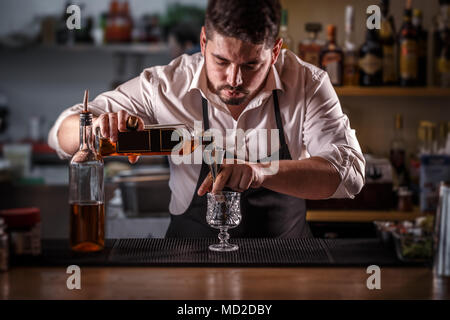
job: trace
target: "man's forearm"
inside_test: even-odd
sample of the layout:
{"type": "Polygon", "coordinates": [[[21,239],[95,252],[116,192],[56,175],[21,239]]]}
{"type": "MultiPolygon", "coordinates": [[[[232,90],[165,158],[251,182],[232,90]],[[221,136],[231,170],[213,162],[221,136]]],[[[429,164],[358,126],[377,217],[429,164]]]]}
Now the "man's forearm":
{"type": "Polygon", "coordinates": [[[327,198],[333,195],[337,189],[341,180],[339,174],[332,164],[323,158],[317,157],[312,157],[304,160],[283,160],[279,161],[279,168],[277,173],[272,175],[265,175],[262,186],[271,190],[301,198],[314,200],[327,198]]]}
{"type": "Polygon", "coordinates": [[[58,142],[63,151],[71,155],[75,153],[79,146],[79,115],[71,115],[62,122],[57,134],[58,142]]]}

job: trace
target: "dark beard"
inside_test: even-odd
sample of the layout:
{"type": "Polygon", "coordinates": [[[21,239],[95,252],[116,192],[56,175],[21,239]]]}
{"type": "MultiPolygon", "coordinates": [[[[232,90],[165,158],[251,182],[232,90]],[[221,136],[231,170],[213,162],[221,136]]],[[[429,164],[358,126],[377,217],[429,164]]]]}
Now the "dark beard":
{"type": "Polygon", "coordinates": [[[249,92],[240,86],[234,87],[227,85],[223,85],[218,88],[214,88],[215,92],[214,93],[219,96],[222,102],[223,102],[228,105],[241,105],[247,99],[249,92]],[[226,98],[221,95],[221,90],[228,90],[244,94],[242,97],[238,98],[226,98]]]}
{"type": "MultiPolygon", "coordinates": [[[[227,105],[231,105],[236,106],[243,104],[248,97],[249,91],[245,89],[241,86],[233,87],[229,85],[223,85],[217,88],[215,88],[211,82],[209,80],[207,76],[207,83],[209,89],[212,93],[217,95],[220,99],[221,101],[227,105]],[[221,95],[221,91],[225,89],[226,90],[231,90],[239,93],[243,93],[244,95],[243,97],[239,98],[226,98],[221,95]]],[[[206,62],[205,64],[205,70],[206,68],[206,62]]],[[[207,71],[206,74],[207,75],[207,71]]]]}

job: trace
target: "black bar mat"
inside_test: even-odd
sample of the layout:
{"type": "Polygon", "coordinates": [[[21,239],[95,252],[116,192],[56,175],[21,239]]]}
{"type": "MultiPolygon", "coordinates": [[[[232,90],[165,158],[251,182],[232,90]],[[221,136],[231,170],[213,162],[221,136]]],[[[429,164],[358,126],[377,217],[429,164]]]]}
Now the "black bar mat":
{"type": "Polygon", "coordinates": [[[44,266],[61,265],[69,266],[73,264],[89,266],[104,265],[108,265],[108,259],[111,250],[117,240],[115,239],[105,239],[105,247],[103,251],[88,253],[84,253],[74,252],[70,250],[69,239],[46,239],[42,241],[42,253],[40,256],[32,257],[25,256],[21,257],[12,257],[11,262],[11,266],[22,265],[44,266]]]}
{"type": "Polygon", "coordinates": [[[293,266],[367,266],[373,264],[380,266],[405,266],[418,264],[408,264],[397,259],[393,248],[388,248],[382,245],[378,239],[329,239],[307,238],[285,239],[261,239],[257,238],[245,239],[231,239],[231,242],[239,245],[239,250],[232,252],[214,252],[209,250],[207,246],[219,240],[213,238],[181,239],[150,239],[108,239],[102,252],[85,254],[71,252],[67,240],[43,240],[43,252],[41,256],[26,260],[16,261],[18,265],[62,265],[67,266],[73,264],[84,266],[172,266],[176,267],[193,266],[237,266],[260,267],[293,266]]]}
{"type": "Polygon", "coordinates": [[[209,245],[219,241],[213,238],[201,239],[175,239],[122,239],[117,241],[110,254],[109,261],[122,265],[182,265],[187,266],[204,265],[227,266],[231,265],[238,266],[269,266],[306,265],[327,264],[330,260],[329,255],[321,240],[317,239],[232,239],[231,242],[239,246],[238,251],[228,252],[215,252],[208,249],[209,245]]]}

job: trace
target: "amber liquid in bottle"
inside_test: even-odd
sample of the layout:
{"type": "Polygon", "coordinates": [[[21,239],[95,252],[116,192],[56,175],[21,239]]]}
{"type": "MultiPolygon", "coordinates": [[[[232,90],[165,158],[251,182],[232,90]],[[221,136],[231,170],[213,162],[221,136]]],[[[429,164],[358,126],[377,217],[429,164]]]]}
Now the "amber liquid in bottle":
{"type": "MultiPolygon", "coordinates": [[[[156,151],[148,151],[144,150],[140,151],[120,152],[117,151],[117,143],[110,140],[106,138],[99,138],[99,152],[101,156],[140,156],[145,155],[150,156],[155,155],[153,156],[160,155],[171,155],[173,151],[178,151],[178,150],[156,151]]],[[[187,142],[179,149],[179,155],[184,155],[186,150],[190,153],[194,151],[194,149],[198,146],[198,142],[192,140],[187,142]]]]}
{"type": "MultiPolygon", "coordinates": [[[[134,125],[128,123],[133,121],[127,121],[127,131],[124,132],[118,131],[118,139],[116,143],[110,139],[102,137],[98,127],[96,134],[97,146],[97,151],[102,157],[109,156],[140,156],[144,155],[148,156],[167,155],[177,154],[181,156],[192,153],[200,144],[200,138],[194,137],[191,131],[187,130],[186,126],[182,124],[168,125],[146,125],[142,131],[138,131],[134,125]],[[176,138],[173,140],[173,134],[176,134],[176,138]]],[[[201,144],[209,144],[211,140],[207,140],[201,139],[201,144]]]]}
{"type": "Polygon", "coordinates": [[[70,245],[73,251],[92,252],[102,250],[104,246],[104,235],[105,213],[104,203],[100,202],[88,202],[84,203],[74,203],[70,204],[70,245]]]}

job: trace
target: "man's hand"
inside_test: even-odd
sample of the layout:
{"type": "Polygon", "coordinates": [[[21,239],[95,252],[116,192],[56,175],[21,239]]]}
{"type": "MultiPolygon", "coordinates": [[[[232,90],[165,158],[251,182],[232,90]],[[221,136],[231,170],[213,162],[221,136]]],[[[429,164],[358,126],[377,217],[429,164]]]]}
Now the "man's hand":
{"type": "Polygon", "coordinates": [[[202,196],[208,192],[216,193],[220,191],[225,187],[228,187],[235,191],[242,192],[250,188],[257,188],[261,186],[264,180],[264,175],[262,170],[258,164],[245,162],[241,164],[223,164],[214,184],[213,183],[211,173],[204,180],[198,191],[198,195],[202,196]]]}
{"type": "MultiPolygon", "coordinates": [[[[132,116],[125,111],[121,110],[116,113],[108,113],[102,114],[97,118],[95,120],[93,124],[93,129],[95,133],[98,126],[100,128],[100,132],[103,138],[108,138],[114,142],[117,142],[118,138],[117,131],[128,131],[126,126],[128,118],[132,116]]],[[[144,123],[142,119],[136,116],[138,123],[137,130],[144,130],[144,123]]],[[[135,163],[140,158],[137,156],[129,156],[128,158],[130,163],[135,163]]]]}

